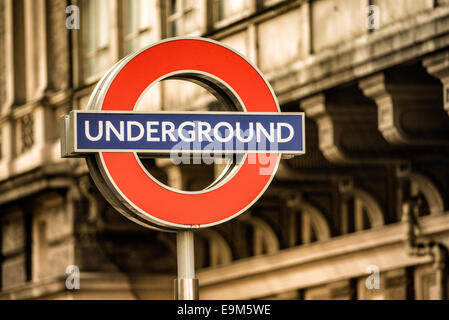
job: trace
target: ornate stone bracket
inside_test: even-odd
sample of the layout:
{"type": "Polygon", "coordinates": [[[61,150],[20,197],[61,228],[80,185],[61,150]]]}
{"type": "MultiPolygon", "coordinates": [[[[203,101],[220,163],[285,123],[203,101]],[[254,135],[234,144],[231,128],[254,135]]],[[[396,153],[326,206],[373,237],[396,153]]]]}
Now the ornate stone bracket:
{"type": "MultiPolygon", "coordinates": [[[[449,119],[441,107],[440,88],[433,83],[421,82],[407,82],[406,79],[396,79],[397,76],[387,75],[384,73],[379,73],[360,81],[359,85],[366,96],[372,99],[376,102],[378,109],[378,128],[386,140],[394,145],[429,146],[449,145],[448,135],[449,131],[449,119]]],[[[411,72],[410,79],[415,76],[411,72]]],[[[406,74],[402,74],[401,77],[406,77],[406,74]]]]}
{"type": "Polygon", "coordinates": [[[301,108],[305,111],[306,116],[314,120],[318,124],[319,140],[319,148],[328,160],[335,163],[357,164],[361,164],[385,162],[385,157],[390,154],[391,148],[377,130],[376,107],[357,98],[353,100],[350,91],[345,98],[332,96],[331,94],[319,94],[306,99],[301,102],[301,108]]]}
{"type": "Polygon", "coordinates": [[[443,102],[444,110],[449,113],[449,51],[444,51],[444,52],[428,57],[423,60],[423,65],[427,70],[428,73],[433,76],[440,80],[443,86],[443,93],[442,91],[443,98],[443,102]]]}

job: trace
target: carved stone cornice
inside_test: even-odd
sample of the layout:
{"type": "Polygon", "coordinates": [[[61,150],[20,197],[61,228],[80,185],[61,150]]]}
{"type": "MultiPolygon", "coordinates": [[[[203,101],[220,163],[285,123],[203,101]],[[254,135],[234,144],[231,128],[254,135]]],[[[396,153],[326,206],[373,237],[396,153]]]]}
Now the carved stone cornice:
{"type": "Polygon", "coordinates": [[[65,163],[61,163],[55,166],[55,164],[44,166],[36,170],[12,177],[6,180],[0,182],[0,205],[2,205],[22,199],[32,195],[34,195],[48,189],[69,189],[73,184],[73,177],[69,166],[65,163]]]}
{"type": "Polygon", "coordinates": [[[365,36],[357,41],[348,41],[340,44],[331,50],[325,50],[316,53],[312,56],[300,61],[294,61],[291,66],[281,73],[276,70],[272,75],[266,75],[277,94],[278,99],[281,104],[313,95],[333,87],[368,76],[374,72],[378,72],[401,63],[412,60],[446,47],[449,40],[449,26],[447,22],[449,18],[449,6],[442,6],[433,10],[427,11],[393,23],[365,36]],[[418,41],[416,35],[420,36],[418,41]]]}

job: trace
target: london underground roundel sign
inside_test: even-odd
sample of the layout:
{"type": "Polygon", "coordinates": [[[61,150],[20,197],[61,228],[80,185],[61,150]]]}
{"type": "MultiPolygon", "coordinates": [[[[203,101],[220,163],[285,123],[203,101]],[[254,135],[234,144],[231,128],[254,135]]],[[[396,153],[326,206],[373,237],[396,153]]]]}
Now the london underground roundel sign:
{"type": "Polygon", "coordinates": [[[172,230],[207,227],[230,220],[246,210],[263,194],[273,178],[282,156],[292,156],[304,153],[304,115],[300,113],[281,113],[275,96],[269,84],[255,67],[235,51],[215,41],[201,38],[171,38],[157,43],[123,59],[110,69],[97,85],[85,111],[73,111],[63,118],[62,156],[67,157],[86,157],[91,175],[100,191],[117,210],[134,221],[149,227],[168,231],[172,230]],[[207,159],[232,155],[235,163],[211,185],[200,191],[191,192],[176,190],[160,182],[145,169],[138,155],[157,156],[170,156],[174,161],[184,154],[191,158],[207,159]],[[208,89],[224,104],[228,106],[230,112],[138,112],[136,107],[146,90],[159,81],[173,78],[193,81],[208,89]]]}

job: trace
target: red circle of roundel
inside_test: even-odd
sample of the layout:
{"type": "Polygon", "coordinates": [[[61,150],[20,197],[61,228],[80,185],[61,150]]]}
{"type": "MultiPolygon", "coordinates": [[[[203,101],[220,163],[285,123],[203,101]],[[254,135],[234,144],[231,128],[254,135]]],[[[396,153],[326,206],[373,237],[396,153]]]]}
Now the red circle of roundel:
{"type": "MultiPolygon", "coordinates": [[[[102,152],[105,168],[118,189],[132,204],[148,215],[148,218],[156,218],[169,224],[186,225],[204,225],[215,224],[229,219],[249,207],[263,192],[270,182],[278,166],[268,165],[278,162],[280,155],[275,154],[253,157],[252,162],[247,158],[234,176],[222,186],[203,193],[181,193],[165,188],[149,177],[139,164],[133,153],[120,153],[102,152]]],[[[166,42],[162,42],[143,51],[128,62],[115,77],[107,91],[101,109],[105,111],[132,111],[139,97],[150,84],[167,74],[185,70],[193,70],[212,74],[227,83],[240,97],[248,112],[278,112],[277,102],[268,85],[258,71],[243,58],[231,50],[215,42],[198,39],[176,39],[166,42]]]]}

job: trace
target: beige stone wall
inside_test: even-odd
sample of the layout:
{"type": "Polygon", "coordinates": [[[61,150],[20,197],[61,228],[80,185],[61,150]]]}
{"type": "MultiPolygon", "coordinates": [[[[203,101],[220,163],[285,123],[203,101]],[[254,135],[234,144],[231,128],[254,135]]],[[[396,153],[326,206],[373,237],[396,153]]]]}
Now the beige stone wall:
{"type": "Polygon", "coordinates": [[[311,23],[313,39],[312,38],[314,52],[318,52],[324,48],[343,43],[368,32],[366,25],[367,16],[366,11],[368,4],[368,0],[321,0],[312,2],[312,21],[311,23]]]}
{"type": "Polygon", "coordinates": [[[414,16],[419,13],[424,11],[434,9],[434,0],[415,0],[417,1],[397,0],[393,2],[386,0],[373,0],[373,5],[379,6],[380,12],[380,17],[381,25],[385,26],[399,20],[403,19],[407,17],[414,16]]]}
{"type": "Polygon", "coordinates": [[[298,9],[295,9],[271,19],[262,22],[257,26],[258,32],[258,63],[261,69],[265,72],[269,72],[289,64],[295,61],[304,59],[310,52],[310,27],[308,19],[309,17],[309,5],[305,4],[298,9]]]}

